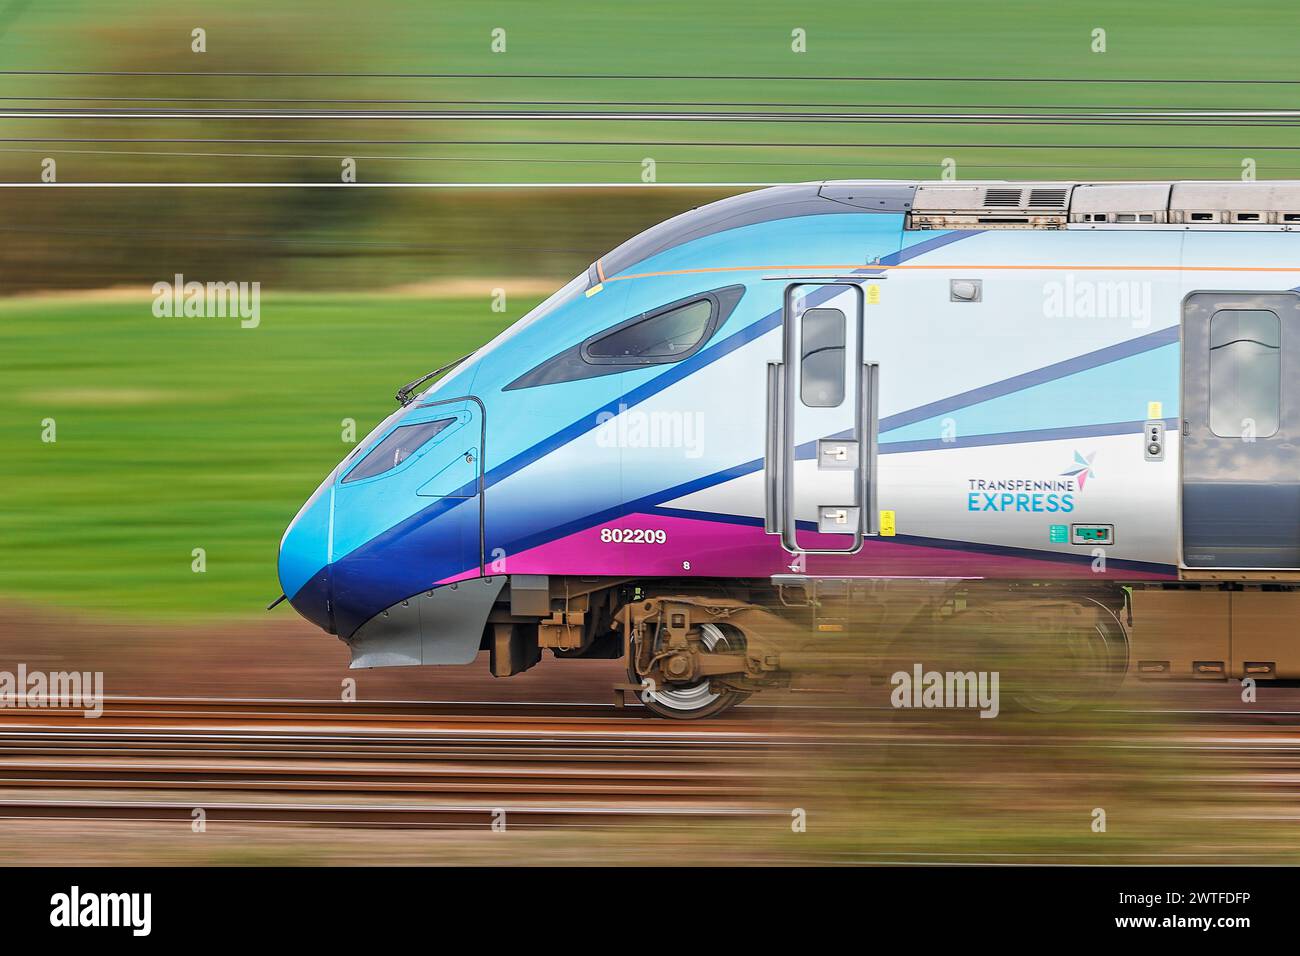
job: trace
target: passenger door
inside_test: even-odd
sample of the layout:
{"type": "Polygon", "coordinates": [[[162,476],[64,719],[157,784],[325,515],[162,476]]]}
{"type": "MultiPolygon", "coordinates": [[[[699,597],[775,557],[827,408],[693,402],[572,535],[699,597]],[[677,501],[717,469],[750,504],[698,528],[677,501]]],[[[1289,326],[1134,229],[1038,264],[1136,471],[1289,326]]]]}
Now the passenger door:
{"type": "Polygon", "coordinates": [[[1200,292],[1185,298],[1183,315],[1182,558],[1188,568],[1300,569],[1300,297],[1293,293],[1230,293],[1200,292]]]}
{"type": "Polygon", "coordinates": [[[792,283],[785,292],[782,359],[768,366],[767,443],[765,457],[766,506],[765,530],[780,535],[784,549],[793,553],[853,553],[861,548],[864,536],[874,533],[874,514],[877,366],[866,361],[862,287],[857,283],[792,283]]]}

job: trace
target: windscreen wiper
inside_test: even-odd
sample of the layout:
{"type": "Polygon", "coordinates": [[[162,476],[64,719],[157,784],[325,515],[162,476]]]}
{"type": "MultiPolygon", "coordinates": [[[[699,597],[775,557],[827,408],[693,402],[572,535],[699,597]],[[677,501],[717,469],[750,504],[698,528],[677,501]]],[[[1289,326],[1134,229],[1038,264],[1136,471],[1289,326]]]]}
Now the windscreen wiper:
{"type": "Polygon", "coordinates": [[[452,362],[426,374],[415,380],[399,388],[395,396],[400,405],[404,407],[410,404],[413,399],[413,392],[423,384],[452,369],[463,362],[475,353],[471,352],[452,362]]]}

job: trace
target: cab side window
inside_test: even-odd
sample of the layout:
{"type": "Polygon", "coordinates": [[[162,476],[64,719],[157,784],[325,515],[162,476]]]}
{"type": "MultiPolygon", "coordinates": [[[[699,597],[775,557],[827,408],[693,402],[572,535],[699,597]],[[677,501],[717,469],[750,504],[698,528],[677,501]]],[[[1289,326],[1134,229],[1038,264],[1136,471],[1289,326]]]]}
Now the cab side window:
{"type": "Polygon", "coordinates": [[[507,385],[508,390],[582,380],[616,373],[628,367],[647,366],[679,362],[704,348],[730,316],[744,294],[746,286],[735,285],[688,296],[635,316],[594,334],[581,343],[553,356],[507,385]]]}
{"type": "Polygon", "coordinates": [[[706,298],[685,304],[637,321],[585,344],[584,357],[591,361],[603,362],[608,361],[635,364],[672,360],[690,351],[701,342],[709,328],[714,309],[714,302],[706,298]]]}
{"type": "Polygon", "coordinates": [[[373,477],[394,469],[430,440],[454,422],[454,417],[432,421],[398,426],[370,450],[360,462],[342,479],[343,484],[373,477]]]}

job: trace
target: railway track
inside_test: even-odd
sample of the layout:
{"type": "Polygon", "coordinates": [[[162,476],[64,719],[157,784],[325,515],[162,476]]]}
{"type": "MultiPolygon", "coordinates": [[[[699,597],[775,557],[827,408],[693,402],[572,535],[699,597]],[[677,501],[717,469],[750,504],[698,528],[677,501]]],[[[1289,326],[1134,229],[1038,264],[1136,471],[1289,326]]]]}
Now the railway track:
{"type": "Polygon", "coordinates": [[[1177,731],[1153,729],[1151,711],[1115,707],[1116,725],[1103,733],[1072,735],[992,734],[980,719],[953,722],[950,715],[896,714],[887,707],[750,707],[727,719],[684,723],[640,719],[642,711],[597,704],[213,699],[110,698],[99,718],[37,708],[0,710],[0,819],[153,821],[189,824],[200,809],[209,825],[225,823],[354,827],[484,829],[504,824],[510,828],[688,827],[706,821],[725,827],[783,827],[790,810],[777,796],[798,783],[802,755],[816,751],[865,756],[897,747],[933,748],[938,758],[998,748],[1118,748],[1191,753],[1212,761],[1213,772],[1186,776],[1189,785],[1231,787],[1247,801],[1244,812],[1286,814],[1300,791],[1300,715],[1285,710],[1173,710],[1177,731]]]}
{"type": "Polygon", "coordinates": [[[190,822],[199,808],[210,825],[222,823],[427,828],[681,826],[684,820],[750,824],[774,812],[759,798],[761,757],[772,748],[790,748],[806,738],[761,727],[766,719],[676,727],[606,705],[528,704],[513,706],[451,703],[146,699],[109,699],[100,718],[39,709],[0,711],[0,818],[190,822]]]}

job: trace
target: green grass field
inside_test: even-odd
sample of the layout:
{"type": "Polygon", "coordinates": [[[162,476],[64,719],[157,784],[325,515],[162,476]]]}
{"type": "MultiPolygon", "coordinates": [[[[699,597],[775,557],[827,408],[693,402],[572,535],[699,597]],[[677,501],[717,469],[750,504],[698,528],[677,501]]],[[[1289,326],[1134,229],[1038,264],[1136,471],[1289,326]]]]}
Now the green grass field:
{"type": "Polygon", "coordinates": [[[313,488],[352,447],[341,441],[343,418],[356,419],[358,440],[394,408],[397,386],[480,345],[532,303],[512,302],[509,315],[491,312],[487,290],[479,299],[317,296],[263,298],[261,327],[241,330],[233,319],[155,319],[147,296],[136,302],[87,303],[15,301],[0,306],[0,349],[6,368],[0,379],[0,542],[0,593],[16,601],[153,616],[253,614],[279,593],[274,563],[280,533],[313,488]],[[193,548],[206,549],[206,573],[191,571],[193,548]],[[45,417],[55,419],[57,442],[41,442],[45,417]]]}

